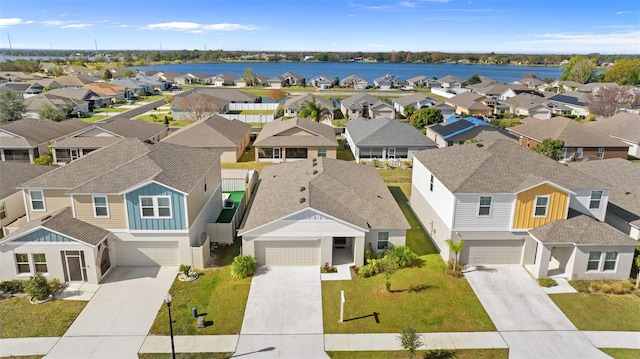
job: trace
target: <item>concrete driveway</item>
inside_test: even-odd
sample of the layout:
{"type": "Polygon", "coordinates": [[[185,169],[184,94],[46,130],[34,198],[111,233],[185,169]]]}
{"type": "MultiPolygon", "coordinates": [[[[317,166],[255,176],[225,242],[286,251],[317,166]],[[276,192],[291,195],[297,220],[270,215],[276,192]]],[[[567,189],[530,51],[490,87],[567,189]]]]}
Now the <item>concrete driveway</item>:
{"type": "Polygon", "coordinates": [[[253,277],[240,335],[236,356],[248,358],[328,358],[324,351],[321,284],[319,267],[311,266],[307,267],[260,267],[253,277]]]}
{"type": "Polygon", "coordinates": [[[45,358],[137,358],[138,351],[150,329],[160,306],[164,303],[164,296],[170,288],[177,273],[177,268],[167,267],[114,267],[99,289],[57,344],[56,344],[45,358]]]}
{"type": "Polygon", "coordinates": [[[466,278],[498,330],[501,334],[509,347],[509,358],[610,358],[600,351],[581,333],[577,329],[526,271],[521,266],[492,266],[465,273],[466,278]]]}

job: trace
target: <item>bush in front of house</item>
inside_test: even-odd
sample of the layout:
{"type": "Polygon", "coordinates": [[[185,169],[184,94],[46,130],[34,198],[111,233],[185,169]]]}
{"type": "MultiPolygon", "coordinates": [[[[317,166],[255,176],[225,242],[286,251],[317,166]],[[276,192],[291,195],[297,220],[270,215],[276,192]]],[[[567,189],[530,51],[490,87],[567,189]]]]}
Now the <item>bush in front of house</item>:
{"type": "Polygon", "coordinates": [[[543,277],[544,278],[539,278],[538,281],[540,285],[547,288],[556,286],[559,284],[553,278],[543,277]]]}
{"type": "Polygon", "coordinates": [[[30,278],[24,285],[24,291],[34,299],[40,301],[47,299],[53,293],[52,288],[42,273],[38,272],[30,278]]]}
{"type": "Polygon", "coordinates": [[[589,293],[590,291],[589,285],[584,281],[582,280],[569,280],[568,283],[575,289],[579,292],[582,293],[589,293]]]}
{"type": "Polygon", "coordinates": [[[232,277],[237,278],[245,278],[251,276],[255,273],[258,264],[256,259],[254,257],[247,255],[239,255],[234,258],[231,267],[231,273],[232,277]]]}
{"type": "Polygon", "coordinates": [[[580,293],[598,293],[622,295],[631,293],[633,290],[633,284],[627,280],[570,280],[569,284],[580,293]]]}
{"type": "Polygon", "coordinates": [[[417,259],[417,255],[407,246],[394,246],[387,250],[385,257],[388,257],[395,261],[400,268],[410,267],[415,259],[417,259]]]}
{"type": "Polygon", "coordinates": [[[24,291],[24,286],[26,282],[25,280],[19,280],[15,279],[17,280],[12,280],[0,282],[0,291],[7,293],[23,293],[24,291]]]}

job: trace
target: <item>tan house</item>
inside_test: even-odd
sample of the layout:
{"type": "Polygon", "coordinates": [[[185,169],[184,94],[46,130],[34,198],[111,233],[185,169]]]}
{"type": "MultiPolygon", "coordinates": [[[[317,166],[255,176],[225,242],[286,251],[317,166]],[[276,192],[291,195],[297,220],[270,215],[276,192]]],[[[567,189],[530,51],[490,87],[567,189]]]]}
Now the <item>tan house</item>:
{"type": "Polygon", "coordinates": [[[300,160],[308,158],[322,157],[335,158],[338,144],[334,130],[331,126],[326,125],[302,118],[296,118],[287,119],[282,117],[266,124],[258,136],[254,143],[256,157],[256,161],[265,162],[282,162],[300,160]]]}
{"type": "Polygon", "coordinates": [[[162,140],[163,142],[192,147],[205,148],[215,150],[222,153],[221,158],[221,162],[226,163],[236,163],[244,152],[246,148],[250,143],[251,129],[251,125],[238,120],[229,120],[218,115],[213,115],[204,120],[198,121],[180,129],[162,140]]]}
{"type": "Polygon", "coordinates": [[[283,106],[284,112],[284,117],[295,117],[300,116],[301,111],[305,102],[308,101],[317,103],[321,108],[325,108],[330,111],[332,120],[335,109],[335,107],[332,102],[332,101],[324,97],[311,94],[304,94],[289,99],[285,102],[283,106]]]}
{"type": "Polygon", "coordinates": [[[485,96],[470,92],[465,92],[450,98],[445,101],[446,104],[454,108],[455,114],[467,114],[471,116],[482,115],[484,116],[492,114],[492,108],[482,103],[485,98],[485,96]]]}
{"type": "Polygon", "coordinates": [[[587,126],[599,132],[610,136],[621,141],[629,146],[628,154],[637,158],[640,158],[640,116],[625,112],[621,112],[608,118],[598,120],[586,123],[587,126]]]}

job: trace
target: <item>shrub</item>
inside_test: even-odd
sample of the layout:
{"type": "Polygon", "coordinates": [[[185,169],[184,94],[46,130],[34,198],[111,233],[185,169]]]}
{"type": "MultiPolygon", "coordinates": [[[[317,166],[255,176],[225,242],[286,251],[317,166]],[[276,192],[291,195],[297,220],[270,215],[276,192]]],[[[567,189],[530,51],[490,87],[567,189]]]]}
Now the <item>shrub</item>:
{"type": "Polygon", "coordinates": [[[321,273],[333,273],[337,272],[337,268],[333,266],[330,266],[328,262],[327,261],[321,269],[321,273]]]}
{"type": "Polygon", "coordinates": [[[53,163],[53,159],[51,155],[47,154],[44,154],[34,159],[34,164],[39,165],[50,165],[53,163]]]}
{"type": "Polygon", "coordinates": [[[21,280],[8,280],[10,281],[6,281],[0,282],[0,291],[6,292],[9,293],[20,293],[24,292],[24,286],[26,282],[27,281],[21,280]]]}
{"type": "Polygon", "coordinates": [[[58,291],[62,286],[62,284],[60,280],[56,278],[53,278],[55,279],[49,281],[49,285],[52,293],[54,293],[58,291]]]}
{"type": "Polygon", "coordinates": [[[380,161],[377,159],[373,159],[371,163],[372,163],[373,166],[377,168],[378,167],[380,166],[380,161]]]}
{"type": "Polygon", "coordinates": [[[602,284],[600,288],[600,292],[605,293],[610,293],[612,292],[612,288],[611,285],[607,284],[602,284]]]}
{"type": "Polygon", "coordinates": [[[235,257],[231,266],[231,273],[232,277],[237,278],[245,278],[251,276],[255,273],[258,264],[256,259],[254,257],[247,255],[239,255],[235,257]]]}
{"type": "Polygon", "coordinates": [[[364,258],[366,263],[367,263],[372,259],[376,259],[376,253],[373,248],[373,246],[371,242],[369,242],[364,252],[364,258]]]}
{"type": "Polygon", "coordinates": [[[618,281],[611,284],[611,289],[613,293],[614,294],[618,294],[618,295],[622,294],[626,294],[630,293],[632,289],[632,284],[628,281],[618,281]]]}
{"type": "Polygon", "coordinates": [[[30,278],[26,283],[24,287],[25,292],[35,299],[39,301],[47,299],[52,293],[51,287],[44,276],[39,272],[38,272],[30,278]]]}
{"type": "Polygon", "coordinates": [[[360,164],[365,165],[369,164],[367,163],[369,162],[365,160],[361,160],[360,163],[360,164]]]}
{"type": "Polygon", "coordinates": [[[545,278],[539,278],[538,281],[541,286],[546,287],[553,287],[558,285],[554,278],[543,277],[545,278]]]}
{"type": "Polygon", "coordinates": [[[185,275],[187,275],[188,276],[191,270],[191,266],[189,265],[180,264],[179,271],[185,275]]]}
{"type": "Polygon", "coordinates": [[[581,280],[569,280],[568,283],[575,289],[579,292],[582,293],[588,293],[590,292],[588,284],[585,281],[581,280]]]}
{"type": "Polygon", "coordinates": [[[418,348],[424,344],[421,335],[417,333],[415,329],[411,327],[406,327],[398,337],[399,341],[400,339],[401,347],[409,353],[409,358],[412,358],[418,348]]]}
{"type": "Polygon", "coordinates": [[[589,283],[589,287],[592,288],[590,289],[596,292],[600,291],[603,284],[604,283],[602,283],[598,281],[591,281],[593,282],[589,283]]]}
{"type": "Polygon", "coordinates": [[[411,266],[413,261],[418,257],[414,252],[412,252],[410,248],[406,246],[394,246],[387,251],[386,256],[389,256],[392,260],[396,262],[399,267],[402,268],[411,266]]]}

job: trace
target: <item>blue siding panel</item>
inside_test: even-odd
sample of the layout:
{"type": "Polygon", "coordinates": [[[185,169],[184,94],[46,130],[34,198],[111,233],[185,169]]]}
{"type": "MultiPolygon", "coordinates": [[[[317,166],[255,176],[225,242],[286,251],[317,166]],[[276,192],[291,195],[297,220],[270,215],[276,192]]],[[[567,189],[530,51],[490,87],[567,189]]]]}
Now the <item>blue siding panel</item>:
{"type": "Polygon", "coordinates": [[[177,230],[186,229],[187,220],[185,214],[186,212],[184,198],[184,194],[155,183],[152,183],[148,185],[126,194],[126,203],[130,230],[177,230]],[[168,219],[142,219],[139,200],[139,196],[171,196],[172,218],[168,219]]]}
{"type": "Polygon", "coordinates": [[[67,237],[57,234],[41,228],[35,231],[20,237],[13,240],[15,242],[56,242],[60,243],[69,242],[77,242],[67,237]]]}

